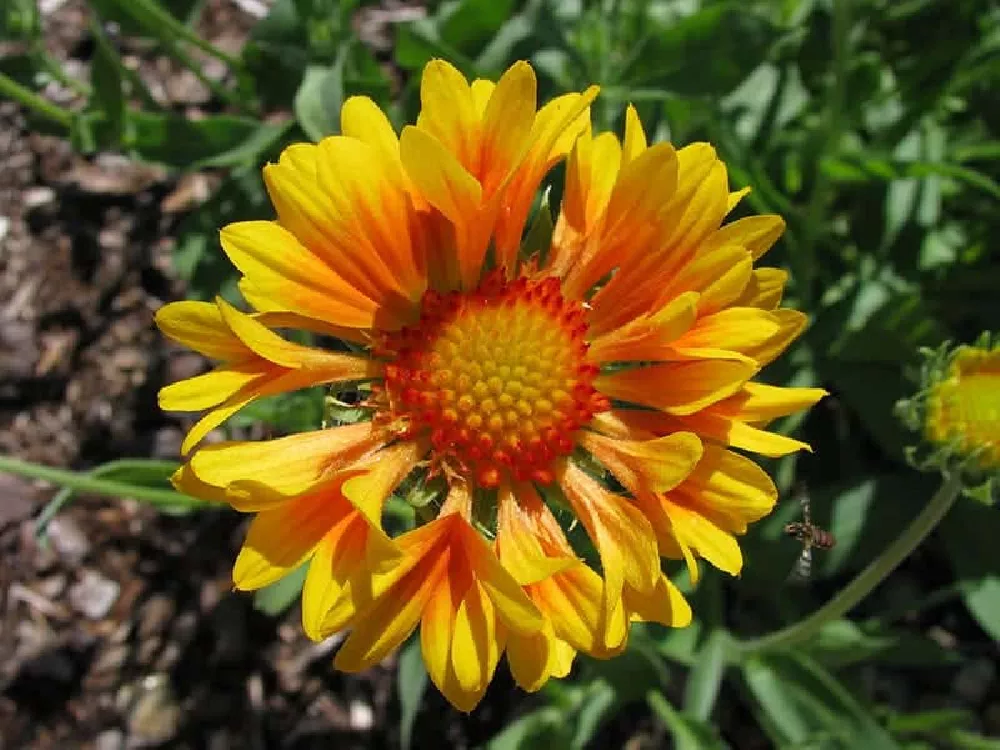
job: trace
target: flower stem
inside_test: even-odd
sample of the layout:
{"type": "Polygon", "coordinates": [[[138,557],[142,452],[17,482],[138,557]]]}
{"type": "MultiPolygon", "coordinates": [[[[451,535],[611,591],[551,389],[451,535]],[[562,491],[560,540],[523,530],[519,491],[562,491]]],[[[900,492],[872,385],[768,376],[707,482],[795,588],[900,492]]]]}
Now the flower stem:
{"type": "Polygon", "coordinates": [[[739,642],[736,649],[743,654],[777,648],[787,648],[808,640],[820,631],[825,624],[841,617],[851,610],[878,586],[905,559],[915,550],[939,523],[951,507],[961,491],[962,485],[959,473],[946,477],[935,494],[921,512],[903,532],[851,582],[823,606],[804,619],[785,628],[759,638],[739,642]]]}
{"type": "Polygon", "coordinates": [[[169,489],[140,486],[124,482],[101,478],[91,475],[32,463],[0,455],[0,471],[42,480],[79,491],[108,496],[131,498],[154,505],[175,507],[182,505],[201,506],[203,502],[169,489]]]}
{"type": "Polygon", "coordinates": [[[68,129],[70,128],[73,120],[73,113],[51,102],[34,92],[22,86],[12,79],[0,72],[0,94],[10,98],[40,115],[59,124],[68,129]]]}

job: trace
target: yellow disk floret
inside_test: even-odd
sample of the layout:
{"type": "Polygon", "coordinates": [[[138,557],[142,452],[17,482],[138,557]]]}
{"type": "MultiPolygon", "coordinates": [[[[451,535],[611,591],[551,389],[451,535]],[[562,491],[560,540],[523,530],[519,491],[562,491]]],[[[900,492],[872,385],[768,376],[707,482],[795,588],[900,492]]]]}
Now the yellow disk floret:
{"type": "Polygon", "coordinates": [[[986,350],[963,346],[954,356],[945,377],[931,387],[925,424],[928,438],[938,444],[954,443],[964,455],[976,454],[984,467],[1000,467],[1000,349],[986,350]]]}

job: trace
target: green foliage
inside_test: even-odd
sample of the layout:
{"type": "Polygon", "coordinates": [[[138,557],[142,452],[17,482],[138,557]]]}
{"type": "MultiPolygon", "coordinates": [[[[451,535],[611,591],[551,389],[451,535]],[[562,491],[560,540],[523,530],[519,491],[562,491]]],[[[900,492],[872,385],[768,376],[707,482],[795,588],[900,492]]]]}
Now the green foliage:
{"type": "Polygon", "coordinates": [[[255,609],[267,615],[276,616],[283,614],[299,599],[308,568],[308,564],[303,564],[289,574],[275,582],[255,592],[253,601],[255,609]]]}

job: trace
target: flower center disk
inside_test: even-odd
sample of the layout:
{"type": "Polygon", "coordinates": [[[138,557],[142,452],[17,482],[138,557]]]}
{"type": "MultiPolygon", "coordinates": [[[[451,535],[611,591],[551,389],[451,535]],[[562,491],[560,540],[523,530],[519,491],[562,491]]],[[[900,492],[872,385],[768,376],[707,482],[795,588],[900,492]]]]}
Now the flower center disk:
{"type": "Polygon", "coordinates": [[[385,367],[385,398],[378,416],[409,437],[429,437],[433,464],[486,488],[497,487],[505,478],[546,484],[554,481],[554,460],[573,452],[575,432],[590,421],[595,413],[609,409],[609,401],[592,387],[599,368],[586,361],[586,313],[581,303],[564,300],[557,278],[504,280],[500,274],[492,273],[474,291],[443,294],[428,290],[422,301],[421,318],[417,324],[386,335],[379,350],[392,359],[385,367]]]}

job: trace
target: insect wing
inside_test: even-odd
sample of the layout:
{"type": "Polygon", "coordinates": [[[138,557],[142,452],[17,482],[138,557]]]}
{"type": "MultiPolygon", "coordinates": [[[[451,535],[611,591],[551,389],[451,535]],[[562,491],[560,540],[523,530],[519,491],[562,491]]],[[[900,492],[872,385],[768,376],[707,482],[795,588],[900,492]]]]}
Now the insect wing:
{"type": "Polygon", "coordinates": [[[812,545],[806,542],[803,547],[788,578],[789,583],[803,584],[809,581],[812,571],[812,545]]]}

